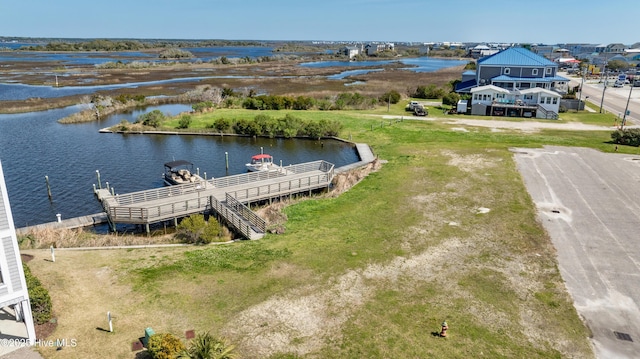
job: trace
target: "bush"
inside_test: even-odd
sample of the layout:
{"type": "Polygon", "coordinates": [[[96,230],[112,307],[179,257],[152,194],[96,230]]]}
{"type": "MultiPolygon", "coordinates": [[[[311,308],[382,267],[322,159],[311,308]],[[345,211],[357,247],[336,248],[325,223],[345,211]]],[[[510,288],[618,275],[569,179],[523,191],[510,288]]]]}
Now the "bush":
{"type": "Polygon", "coordinates": [[[186,349],[183,343],[175,335],[167,333],[158,333],[160,334],[155,334],[150,337],[147,348],[149,353],[153,359],[175,359],[178,355],[186,349]]]}
{"type": "Polygon", "coordinates": [[[219,338],[213,337],[209,332],[202,334],[198,334],[191,343],[188,350],[184,352],[179,356],[180,358],[199,359],[211,358],[222,359],[231,359],[238,358],[235,352],[235,346],[231,344],[224,338],[219,338]]]}
{"type": "Polygon", "coordinates": [[[36,324],[43,324],[51,320],[52,316],[52,304],[50,296],[46,288],[44,288],[39,280],[31,273],[29,268],[23,262],[23,267],[30,301],[33,318],[36,324]]]}
{"type": "Polygon", "coordinates": [[[187,129],[190,125],[192,121],[192,119],[190,115],[183,115],[179,120],[178,129],[187,129]]]}
{"type": "Polygon", "coordinates": [[[162,122],[166,119],[166,115],[159,110],[156,110],[140,115],[135,123],[141,123],[146,126],[150,126],[156,128],[160,126],[162,122]]]}
{"type": "Polygon", "coordinates": [[[401,97],[400,93],[398,91],[392,90],[384,94],[379,97],[378,101],[382,103],[396,104],[400,101],[401,97]]]}
{"type": "Polygon", "coordinates": [[[178,226],[177,229],[178,236],[183,239],[188,243],[197,244],[207,244],[216,241],[222,241],[220,224],[211,216],[207,222],[202,214],[193,214],[188,217],[183,219],[178,226]]]}
{"type": "Polygon", "coordinates": [[[612,141],[616,144],[635,146],[636,147],[640,146],[640,129],[634,128],[632,129],[617,130],[611,134],[612,141]]]}
{"type": "Polygon", "coordinates": [[[412,97],[424,99],[433,99],[442,98],[445,94],[445,90],[438,88],[434,85],[427,86],[418,86],[414,94],[412,94],[412,97]]]}
{"type": "Polygon", "coordinates": [[[456,93],[455,92],[451,92],[445,95],[444,95],[442,99],[442,103],[443,105],[456,106],[459,100],[460,100],[460,96],[456,93]]]}
{"type": "Polygon", "coordinates": [[[205,112],[205,111],[214,107],[214,105],[212,101],[202,101],[204,102],[199,102],[195,104],[192,105],[192,107],[193,111],[198,112],[205,112]]]}

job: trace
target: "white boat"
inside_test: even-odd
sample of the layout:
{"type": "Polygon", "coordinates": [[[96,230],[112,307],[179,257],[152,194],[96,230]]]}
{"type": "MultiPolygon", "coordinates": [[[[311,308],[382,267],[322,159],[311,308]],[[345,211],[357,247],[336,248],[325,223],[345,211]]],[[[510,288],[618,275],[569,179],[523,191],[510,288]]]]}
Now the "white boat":
{"type": "Polygon", "coordinates": [[[251,157],[251,162],[246,164],[247,169],[252,172],[269,171],[276,171],[280,170],[280,166],[273,163],[273,156],[266,154],[259,154],[251,157]]]}
{"type": "Polygon", "coordinates": [[[178,185],[182,184],[199,182],[205,180],[197,174],[193,172],[193,163],[183,160],[178,160],[170,162],[164,164],[165,171],[163,175],[165,185],[178,185]]]}

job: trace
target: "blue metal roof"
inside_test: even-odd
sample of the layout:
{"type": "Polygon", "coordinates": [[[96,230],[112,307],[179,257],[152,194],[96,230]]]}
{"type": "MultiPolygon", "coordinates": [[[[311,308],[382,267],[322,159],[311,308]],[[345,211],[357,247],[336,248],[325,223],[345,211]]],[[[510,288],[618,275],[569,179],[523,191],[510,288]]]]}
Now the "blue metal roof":
{"type": "Polygon", "coordinates": [[[455,87],[455,91],[458,92],[469,92],[469,89],[477,86],[477,83],[475,79],[474,79],[463,82],[457,83],[455,87]]]}
{"type": "Polygon", "coordinates": [[[501,75],[490,79],[493,82],[542,82],[544,83],[562,81],[571,81],[568,79],[560,76],[538,77],[528,77],[524,78],[520,77],[514,77],[503,75],[501,75]]]}
{"type": "Polygon", "coordinates": [[[497,53],[478,60],[478,65],[517,66],[553,66],[558,67],[555,63],[524,48],[520,48],[512,47],[514,48],[509,48],[497,53]]]}

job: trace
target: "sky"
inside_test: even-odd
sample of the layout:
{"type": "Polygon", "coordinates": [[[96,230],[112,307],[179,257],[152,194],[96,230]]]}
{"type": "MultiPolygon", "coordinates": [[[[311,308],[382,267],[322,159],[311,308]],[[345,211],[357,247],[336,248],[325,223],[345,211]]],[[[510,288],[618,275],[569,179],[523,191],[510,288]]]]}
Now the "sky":
{"type": "Polygon", "coordinates": [[[629,45],[640,41],[640,32],[635,17],[628,14],[640,14],[640,0],[597,1],[591,0],[487,0],[483,2],[468,0],[188,0],[0,0],[0,36],[78,38],[199,39],[254,40],[378,41],[387,42],[483,42],[555,44],[564,43],[587,43],[598,44],[621,43],[629,45]]]}

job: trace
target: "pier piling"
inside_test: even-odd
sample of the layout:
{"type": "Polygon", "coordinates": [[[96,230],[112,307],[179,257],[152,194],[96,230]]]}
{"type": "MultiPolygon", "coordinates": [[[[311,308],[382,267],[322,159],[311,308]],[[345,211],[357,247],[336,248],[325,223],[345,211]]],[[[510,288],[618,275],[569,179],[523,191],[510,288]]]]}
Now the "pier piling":
{"type": "Polygon", "coordinates": [[[46,175],[45,178],[47,189],[48,197],[51,201],[52,198],[52,195],[48,175],[46,175]]]}

